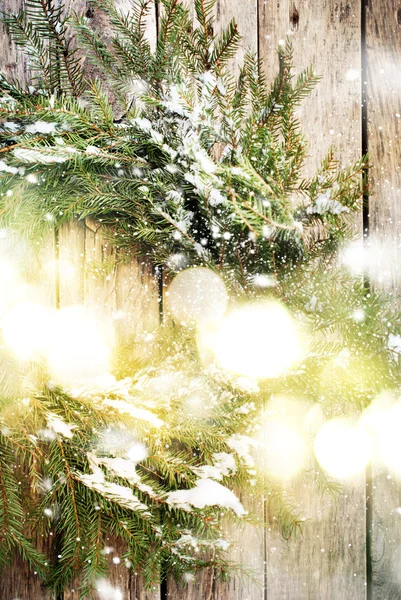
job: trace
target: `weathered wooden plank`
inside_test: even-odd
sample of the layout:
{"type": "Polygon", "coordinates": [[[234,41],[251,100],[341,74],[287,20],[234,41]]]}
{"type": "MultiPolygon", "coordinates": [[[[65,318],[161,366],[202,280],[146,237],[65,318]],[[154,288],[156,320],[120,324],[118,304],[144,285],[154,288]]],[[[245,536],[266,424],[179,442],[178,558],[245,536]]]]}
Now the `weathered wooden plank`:
{"type": "Polygon", "coordinates": [[[397,289],[401,280],[401,262],[399,248],[401,236],[401,169],[400,165],[401,151],[399,140],[401,112],[401,80],[399,76],[399,68],[401,56],[401,15],[398,3],[394,0],[380,0],[375,2],[368,2],[366,10],[366,35],[368,72],[366,76],[368,124],[368,145],[372,168],[369,173],[370,196],[369,201],[369,225],[371,242],[380,249],[386,257],[386,265],[375,278],[375,282],[398,295],[397,289]]]}
{"type": "Polygon", "coordinates": [[[58,248],[57,265],[59,281],[59,302],[61,307],[84,303],[84,293],[85,237],[85,225],[84,221],[73,221],[63,224],[58,231],[58,248]]]}
{"type": "Polygon", "coordinates": [[[339,2],[335,0],[315,0],[311,2],[294,2],[290,0],[260,2],[259,17],[259,48],[264,70],[268,81],[272,81],[278,70],[278,62],[276,52],[279,44],[289,37],[294,46],[294,72],[298,73],[303,69],[313,64],[317,73],[322,79],[297,114],[310,145],[308,167],[313,170],[333,144],[338,150],[337,154],[342,164],[346,164],[360,157],[361,144],[360,49],[361,32],[360,27],[361,0],[351,2],[339,2]]]}
{"type": "MultiPolygon", "coordinates": [[[[56,281],[54,259],[55,244],[54,231],[50,231],[44,238],[39,264],[34,255],[28,248],[26,259],[29,266],[25,272],[25,282],[30,284],[26,293],[25,300],[39,303],[51,307],[55,306],[56,281]]],[[[15,552],[10,564],[0,573],[0,598],[6,600],[54,600],[54,596],[46,587],[35,571],[30,569],[19,553],[15,552]]],[[[50,531],[48,535],[31,533],[31,537],[38,549],[50,560],[54,553],[52,547],[54,531],[50,531]]]]}
{"type": "MultiPolygon", "coordinates": [[[[369,173],[369,235],[376,252],[381,253],[380,271],[373,273],[374,284],[393,294],[398,306],[400,301],[401,261],[399,248],[401,239],[401,149],[399,136],[401,112],[401,80],[399,74],[401,55],[401,13],[400,4],[394,0],[370,0],[366,5],[366,42],[367,52],[366,97],[367,105],[368,149],[372,168],[369,173]]],[[[401,525],[399,514],[401,503],[401,484],[376,459],[372,468],[372,598],[376,600],[400,598],[401,594],[401,525]]]]}
{"type": "Polygon", "coordinates": [[[232,0],[217,0],[215,7],[216,31],[222,31],[233,18],[236,22],[241,36],[241,42],[236,57],[230,61],[230,68],[236,75],[243,63],[244,54],[248,51],[257,52],[258,46],[258,7],[256,1],[240,2],[235,2],[232,0]]]}
{"type": "MultiPolygon", "coordinates": [[[[268,82],[272,81],[277,72],[276,48],[289,36],[294,48],[294,72],[298,73],[312,63],[322,79],[297,114],[310,145],[305,174],[312,173],[330,147],[334,144],[341,165],[345,166],[361,156],[361,115],[360,70],[361,58],[360,1],[350,3],[331,0],[316,0],[312,2],[293,2],[289,0],[274,2],[261,2],[259,16],[259,50],[268,82]]],[[[363,477],[353,480],[336,500],[329,497],[321,497],[315,489],[296,486],[290,490],[299,505],[300,512],[308,519],[304,524],[302,537],[287,543],[272,528],[267,530],[266,538],[267,584],[267,597],[272,600],[341,598],[364,599],[366,594],[365,555],[365,482],[363,477]]]]}
{"type": "Polygon", "coordinates": [[[272,600],[311,600],[342,599],[363,600],[366,596],[365,557],[365,520],[364,475],[347,484],[339,496],[322,495],[315,486],[298,483],[289,490],[301,515],[306,519],[302,526],[302,533],[294,540],[284,541],[273,524],[267,527],[266,538],[267,582],[267,597],[272,600]]]}
{"type": "MultiPolygon", "coordinates": [[[[43,583],[36,573],[29,570],[26,563],[18,555],[9,567],[3,570],[0,577],[0,598],[3,600],[55,600],[54,595],[46,589],[43,583]]],[[[40,537],[36,542],[38,547],[47,557],[51,555],[51,538],[45,539],[40,537]]]]}
{"type": "Polygon", "coordinates": [[[145,259],[133,257],[127,261],[120,262],[117,268],[116,283],[117,296],[116,303],[117,311],[116,316],[117,332],[121,343],[132,341],[133,336],[138,338],[138,347],[136,353],[146,353],[146,337],[158,327],[159,319],[159,307],[157,281],[153,275],[150,263],[145,259]]]}
{"type": "MultiPolygon", "coordinates": [[[[15,46],[7,35],[6,35],[4,26],[0,23],[0,71],[13,78],[21,84],[24,84],[27,78],[27,59],[17,52],[15,46]]],[[[23,5],[23,0],[3,0],[1,7],[2,11],[7,12],[17,12],[19,8],[23,5]]]]}
{"type": "MultiPolygon", "coordinates": [[[[263,529],[246,525],[236,528],[225,523],[223,527],[223,535],[234,542],[229,555],[230,560],[242,565],[256,573],[255,577],[248,580],[236,578],[226,584],[215,580],[213,571],[208,570],[198,575],[195,581],[184,588],[172,579],[167,581],[167,597],[172,600],[193,600],[203,598],[209,600],[262,600],[263,596],[264,558],[264,536],[263,529]]],[[[258,19],[257,2],[234,2],[230,0],[217,0],[215,7],[215,34],[227,26],[231,19],[235,19],[242,37],[238,54],[235,58],[230,61],[230,68],[236,75],[243,62],[244,53],[248,50],[257,52],[258,42],[258,19]]],[[[245,506],[254,511],[263,522],[263,501],[262,497],[254,498],[248,494],[243,494],[242,500],[245,506]]],[[[194,5],[192,0],[188,0],[188,5],[195,19],[194,5]]]]}
{"type": "MultiPolygon", "coordinates": [[[[124,544],[110,537],[105,540],[106,556],[109,568],[107,579],[107,583],[111,586],[110,596],[110,600],[118,597],[124,600],[160,600],[160,594],[159,585],[150,590],[145,590],[140,575],[132,570],[121,558],[125,548],[124,544]],[[116,564],[117,558],[121,561],[116,564]]],[[[78,579],[71,584],[70,590],[65,591],[63,600],[79,600],[80,596],[79,587],[80,583],[78,579]]],[[[97,584],[101,589],[102,584],[100,580],[97,584]]],[[[96,592],[94,598],[98,598],[96,592]]],[[[43,600],[48,600],[44,597],[43,600]]]]}
{"type": "Polygon", "coordinates": [[[112,244],[102,232],[100,224],[88,218],[85,222],[85,274],[84,283],[85,289],[84,293],[85,305],[98,316],[98,318],[105,319],[111,323],[116,311],[116,251],[112,244]]]}
{"type": "MultiPolygon", "coordinates": [[[[234,525],[227,520],[222,523],[222,538],[232,543],[228,558],[235,564],[241,566],[247,574],[240,577],[234,577],[227,583],[216,581],[215,574],[212,569],[207,569],[198,575],[193,582],[189,583],[184,587],[171,578],[168,580],[167,593],[168,600],[197,600],[201,598],[208,600],[262,600],[264,596],[264,526],[251,526],[247,524],[239,525],[234,525]]],[[[238,493],[241,501],[248,511],[259,517],[263,524],[263,499],[260,495],[254,496],[248,492],[238,493]]]]}

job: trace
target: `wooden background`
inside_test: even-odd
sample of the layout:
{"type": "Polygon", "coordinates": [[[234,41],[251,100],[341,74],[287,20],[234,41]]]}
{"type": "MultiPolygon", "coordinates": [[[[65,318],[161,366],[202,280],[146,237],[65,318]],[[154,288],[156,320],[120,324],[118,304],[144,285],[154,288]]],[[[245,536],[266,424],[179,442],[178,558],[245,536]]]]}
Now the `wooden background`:
{"type": "MultiPolygon", "coordinates": [[[[364,216],[365,232],[385,246],[382,283],[396,297],[400,275],[401,189],[401,147],[398,140],[401,109],[401,5],[392,0],[241,0],[216,0],[217,27],[223,26],[234,16],[243,36],[243,48],[251,47],[259,52],[268,80],[272,79],[277,70],[276,47],[289,34],[294,46],[296,71],[313,63],[323,80],[301,110],[300,117],[310,143],[309,168],[313,168],[334,142],[343,166],[357,158],[368,148],[373,166],[370,176],[369,204],[364,216]]],[[[213,580],[213,573],[204,573],[197,582],[182,590],[172,580],[149,592],[142,590],[140,575],[113,565],[111,578],[122,590],[124,600],[338,600],[401,600],[401,517],[397,509],[401,506],[401,486],[373,464],[365,475],[355,479],[337,498],[321,497],[315,490],[299,484],[289,490],[307,519],[301,536],[294,542],[286,542],[277,534],[269,521],[269,507],[262,499],[249,497],[244,500],[265,517],[265,529],[230,532],[238,542],[233,558],[252,566],[259,582],[241,582],[236,580],[224,585],[213,580]]],[[[141,261],[113,268],[113,251],[103,239],[96,223],[87,222],[63,227],[58,239],[50,239],[46,251],[50,258],[58,257],[60,266],[57,286],[51,272],[44,281],[48,302],[60,306],[84,302],[114,322],[119,335],[157,327],[159,310],[157,284],[148,265],[141,261]]],[[[35,575],[16,562],[11,570],[1,576],[0,600],[42,600],[51,598],[35,575]]],[[[0,69],[24,79],[26,66],[0,31],[0,69]]],[[[94,22],[103,25],[94,0],[68,0],[75,10],[94,9],[94,22]]],[[[0,0],[3,8],[15,10],[23,0],[0,0]]],[[[154,39],[156,32],[156,12],[148,22],[149,36],[154,39]]],[[[77,600],[78,594],[72,587],[63,600],[77,600]]],[[[129,0],[116,0],[121,7],[129,8],[129,0]]],[[[362,218],[358,227],[363,234],[362,218]]]]}

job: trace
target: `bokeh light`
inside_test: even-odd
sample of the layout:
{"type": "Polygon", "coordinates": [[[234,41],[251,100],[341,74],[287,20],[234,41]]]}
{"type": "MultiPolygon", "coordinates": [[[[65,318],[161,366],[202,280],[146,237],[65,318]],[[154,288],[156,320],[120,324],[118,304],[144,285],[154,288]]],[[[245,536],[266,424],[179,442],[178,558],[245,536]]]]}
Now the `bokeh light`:
{"type": "Polygon", "coordinates": [[[67,385],[85,382],[99,377],[109,372],[110,354],[109,334],[98,320],[84,306],[75,306],[57,310],[31,302],[22,302],[15,305],[4,314],[1,320],[1,328],[5,344],[17,358],[24,361],[31,360],[46,360],[51,378],[58,384],[67,385]]]}
{"type": "Polygon", "coordinates": [[[102,327],[100,322],[96,320],[89,310],[82,306],[72,306],[58,311],[54,314],[49,338],[46,348],[46,355],[51,376],[58,384],[67,385],[86,382],[101,376],[108,372],[110,367],[110,346],[107,340],[107,333],[102,327]]]}
{"type": "Polygon", "coordinates": [[[267,407],[260,420],[260,427],[255,440],[259,448],[258,455],[259,467],[273,477],[284,481],[289,480],[298,474],[300,470],[304,468],[308,459],[309,434],[304,422],[309,409],[308,405],[303,399],[278,395],[270,398],[267,407]]]}
{"type": "Polygon", "coordinates": [[[42,353],[46,345],[49,332],[49,321],[52,312],[41,305],[27,302],[17,304],[8,310],[3,316],[1,323],[1,327],[5,343],[17,358],[21,360],[27,360],[35,358],[37,355],[42,353]]]}
{"type": "Polygon", "coordinates": [[[261,429],[257,438],[260,450],[259,459],[260,466],[270,475],[278,479],[285,480],[293,478],[305,465],[307,454],[307,448],[306,441],[302,433],[290,419],[276,416],[276,417],[266,419],[261,429]]]}
{"type": "Polygon", "coordinates": [[[175,277],[170,286],[167,295],[167,304],[174,318],[183,325],[192,326],[211,320],[220,319],[225,313],[228,301],[228,295],[224,284],[222,280],[216,273],[209,269],[202,267],[192,267],[181,272],[175,277]]]}
{"type": "Polygon", "coordinates": [[[227,371],[236,374],[261,379],[278,377],[287,371],[301,356],[302,349],[299,333],[292,318],[283,305],[276,301],[267,301],[245,305],[225,317],[213,333],[208,332],[203,337],[206,344],[210,346],[212,351],[220,366],[227,371]]]}
{"type": "Polygon", "coordinates": [[[18,286],[20,282],[18,270],[15,264],[10,260],[4,259],[0,259],[0,315],[9,308],[14,296],[16,287],[18,286]]]}
{"type": "Polygon", "coordinates": [[[374,441],[375,449],[375,459],[390,471],[396,477],[401,478],[401,401],[395,401],[391,394],[383,393],[365,410],[361,418],[361,424],[365,430],[370,434],[374,441]]]}
{"type": "Polygon", "coordinates": [[[353,476],[364,470],[370,459],[372,454],[372,440],[368,433],[359,425],[354,423],[351,419],[345,418],[335,418],[323,424],[316,436],[314,444],[314,450],[317,461],[326,472],[332,476],[339,479],[345,479],[353,476]]]}

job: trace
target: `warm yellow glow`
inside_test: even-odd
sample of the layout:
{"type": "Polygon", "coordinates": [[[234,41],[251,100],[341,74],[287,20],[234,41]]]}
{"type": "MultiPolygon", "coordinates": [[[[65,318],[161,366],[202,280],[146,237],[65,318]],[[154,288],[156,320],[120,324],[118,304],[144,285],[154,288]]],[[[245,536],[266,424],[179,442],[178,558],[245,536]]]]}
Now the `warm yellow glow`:
{"type": "Polygon", "coordinates": [[[369,462],[372,452],[372,440],[368,433],[360,426],[354,424],[352,420],[344,418],[337,418],[329,421],[324,424],[319,431],[315,439],[314,448],[316,458],[324,470],[332,476],[340,479],[344,479],[355,475],[363,470],[369,462]]]}
{"type": "Polygon", "coordinates": [[[46,274],[55,277],[58,272],[62,276],[64,281],[67,280],[72,280],[76,275],[76,268],[72,262],[65,259],[54,259],[46,264],[43,269],[46,274]]]}
{"type": "Polygon", "coordinates": [[[368,265],[369,253],[367,248],[363,244],[362,240],[357,240],[352,242],[348,246],[344,247],[341,253],[341,259],[342,263],[348,267],[354,274],[361,274],[366,271],[368,265]]]}
{"type": "Polygon", "coordinates": [[[4,259],[0,259],[0,315],[10,307],[16,288],[20,283],[18,270],[11,260],[4,259]]]}
{"type": "Polygon", "coordinates": [[[47,340],[49,320],[51,313],[48,309],[38,304],[24,302],[14,306],[5,313],[1,322],[1,327],[5,343],[16,356],[18,358],[22,360],[28,360],[33,358],[42,352],[47,340]]]}
{"type": "Polygon", "coordinates": [[[368,433],[374,438],[375,444],[375,458],[391,471],[394,476],[401,477],[401,401],[395,402],[391,395],[383,394],[365,411],[361,419],[361,424],[368,433]]]}
{"type": "Polygon", "coordinates": [[[305,428],[308,433],[316,435],[319,430],[323,424],[324,420],[324,416],[323,411],[320,404],[314,404],[308,411],[305,417],[305,428]]]}
{"type": "Polygon", "coordinates": [[[261,379],[278,377],[288,370],[301,355],[301,345],[299,335],[292,318],[283,305],[276,301],[267,301],[263,302],[245,305],[224,318],[214,332],[201,333],[202,341],[210,348],[221,367],[231,373],[261,379]]]}
{"type": "Polygon", "coordinates": [[[209,269],[202,267],[193,267],[180,272],[174,279],[171,284],[167,293],[167,303],[174,318],[180,323],[186,325],[195,325],[204,323],[206,321],[218,319],[222,317],[226,310],[228,299],[227,291],[223,282],[217,274],[209,269]]]}
{"type": "Polygon", "coordinates": [[[343,248],[340,254],[341,263],[347,266],[352,273],[357,274],[367,273],[372,282],[384,284],[382,283],[394,282],[394,269],[391,269],[391,265],[397,264],[399,257],[399,249],[398,244],[393,240],[372,237],[368,242],[360,240],[355,241],[343,248]]]}
{"type": "Polygon", "coordinates": [[[257,437],[257,441],[260,447],[259,459],[260,465],[269,475],[282,480],[287,480],[293,478],[305,465],[307,454],[307,447],[306,442],[301,430],[297,427],[293,420],[288,418],[277,416],[265,418],[262,428],[257,437]]]}
{"type": "Polygon", "coordinates": [[[395,403],[388,412],[385,426],[379,433],[379,445],[381,457],[384,463],[391,472],[398,477],[401,477],[401,403],[395,403]]]}
{"type": "Polygon", "coordinates": [[[110,348],[107,342],[107,333],[103,330],[101,325],[85,307],[77,306],[59,310],[54,315],[49,338],[45,352],[51,377],[58,383],[66,385],[89,381],[109,372],[110,348]]]}
{"type": "Polygon", "coordinates": [[[3,336],[5,343],[17,358],[21,360],[31,360],[46,359],[51,377],[58,383],[66,385],[88,381],[103,375],[109,371],[110,347],[107,341],[108,335],[104,328],[85,307],[80,306],[65,308],[57,311],[32,302],[21,302],[9,309],[3,316],[0,323],[3,336]]]}

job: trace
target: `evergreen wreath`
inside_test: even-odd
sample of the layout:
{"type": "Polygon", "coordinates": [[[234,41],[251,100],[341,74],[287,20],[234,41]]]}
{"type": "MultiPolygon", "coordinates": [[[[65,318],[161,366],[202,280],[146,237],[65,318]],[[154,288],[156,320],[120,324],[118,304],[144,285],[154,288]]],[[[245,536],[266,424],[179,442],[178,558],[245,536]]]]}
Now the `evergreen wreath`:
{"type": "MultiPolygon", "coordinates": [[[[399,388],[401,374],[397,348],[389,342],[401,334],[400,320],[385,297],[371,291],[338,260],[339,249],[353,237],[353,215],[360,209],[365,189],[366,157],[341,170],[331,150],[312,177],[303,177],[307,148],[295,111],[319,80],[310,67],[294,79],[290,42],[278,47],[278,76],[269,90],[256,55],[248,53],[237,77],[228,68],[241,39],[234,21],[218,36],[213,29],[214,0],[195,0],[196,25],[182,0],[160,0],[156,48],[152,49],[144,31],[152,0],[136,0],[128,16],[116,9],[113,0],[96,0],[96,7],[106,15],[113,34],[105,41],[86,17],[66,13],[54,0],[26,0],[20,13],[2,16],[9,34],[27,58],[32,78],[27,88],[0,74],[0,198],[2,231],[38,248],[46,235],[71,219],[96,218],[121,254],[147,256],[167,280],[191,268],[205,268],[225,282],[231,308],[272,299],[287,309],[307,337],[308,352],[280,377],[234,377],[212,359],[198,355],[196,327],[167,321],[153,340],[151,358],[131,360],[122,348],[115,353],[115,376],[105,385],[70,389],[51,384],[44,360],[18,362],[3,342],[0,357],[0,540],[0,565],[8,563],[16,549],[53,589],[60,592],[81,572],[81,598],[87,597],[107,568],[103,539],[110,534],[125,541],[124,561],[141,572],[148,587],[172,573],[182,580],[205,566],[214,568],[216,577],[228,578],[238,568],[229,561],[221,531],[222,513],[239,522],[257,522],[239,500],[238,489],[266,499],[267,512],[288,539],[300,528],[300,518],[277,478],[254,459],[259,452],[255,436],[272,398],[293,397],[321,407],[326,417],[363,410],[383,390],[399,388]],[[26,531],[48,533],[50,528],[58,534],[58,559],[52,563],[38,551],[26,531]],[[189,401],[197,394],[202,400],[202,411],[189,401]]],[[[302,475],[317,480],[322,491],[335,491],[339,485],[319,467],[302,475]]]]}

